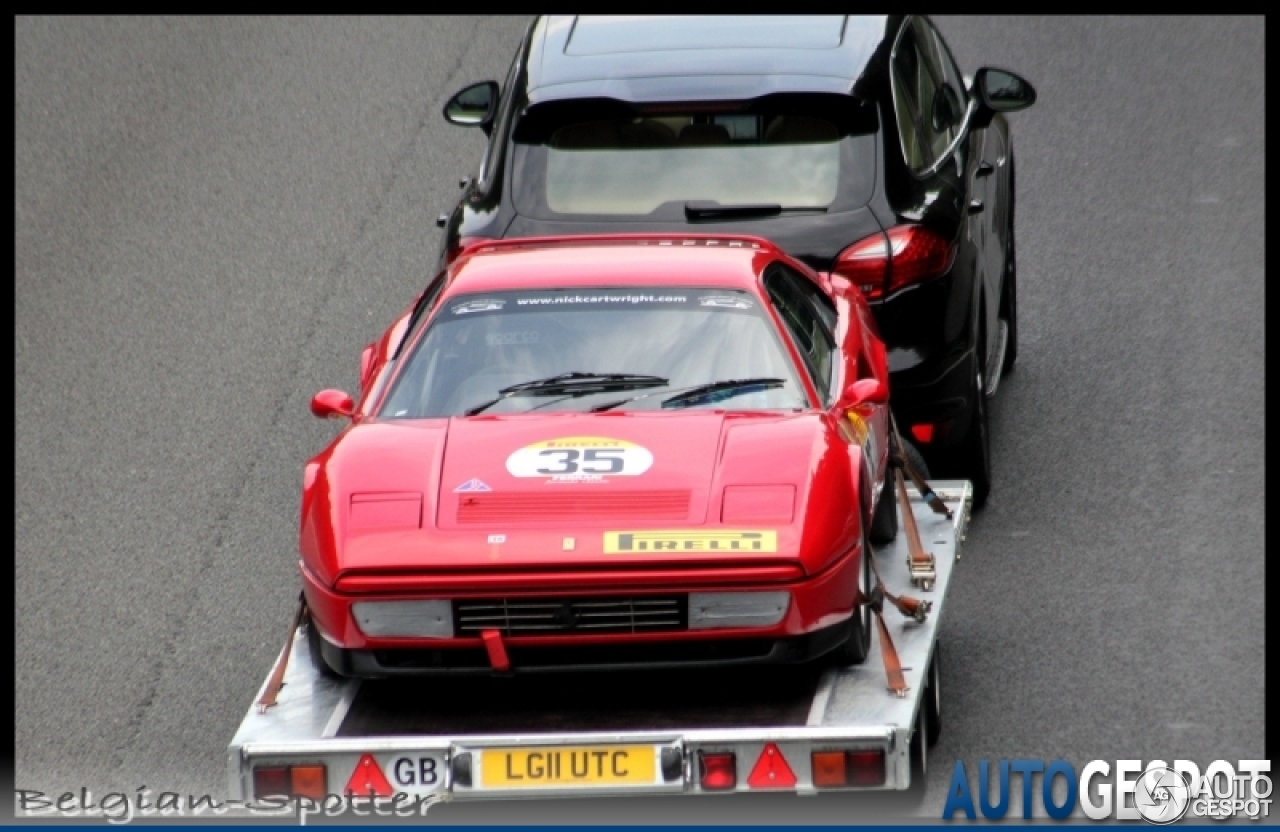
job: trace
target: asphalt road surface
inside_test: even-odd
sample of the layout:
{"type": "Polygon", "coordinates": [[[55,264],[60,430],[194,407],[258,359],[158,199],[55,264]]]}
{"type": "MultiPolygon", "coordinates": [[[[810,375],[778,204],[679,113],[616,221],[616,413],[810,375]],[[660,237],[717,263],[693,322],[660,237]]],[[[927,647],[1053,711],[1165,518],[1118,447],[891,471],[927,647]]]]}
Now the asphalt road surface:
{"type": "MultiPolygon", "coordinates": [[[[280,648],[297,594],[295,538],[302,465],[335,431],[308,415],[308,399],[320,388],[355,389],[359,353],[429,278],[439,237],[433,219],[456,199],[458,177],[476,172],[484,136],[445,124],[439,108],[463,84],[505,76],[524,18],[23,18],[15,20],[16,521],[15,774],[18,789],[226,794],[225,747],[280,648]]],[[[1262,18],[963,18],[938,21],[965,72],[984,64],[1015,68],[1038,87],[1037,106],[1011,117],[1017,159],[1021,358],[993,403],[995,485],[987,510],[973,521],[945,623],[944,734],[933,754],[923,818],[939,819],[954,761],[1026,757],[1072,761],[1264,758],[1264,28],[1262,18]]],[[[439,807],[433,819],[463,823],[644,821],[834,823],[866,819],[853,804],[772,798],[760,801],[639,801],[439,807]]]]}

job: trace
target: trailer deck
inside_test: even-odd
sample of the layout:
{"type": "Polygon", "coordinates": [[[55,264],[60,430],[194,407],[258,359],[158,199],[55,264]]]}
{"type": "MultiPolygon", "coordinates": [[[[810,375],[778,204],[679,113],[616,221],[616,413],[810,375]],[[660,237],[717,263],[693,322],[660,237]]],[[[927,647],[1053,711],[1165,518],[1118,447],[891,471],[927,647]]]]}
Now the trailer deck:
{"type": "Polygon", "coordinates": [[[395,794],[457,800],[620,795],[725,793],[767,790],[809,793],[831,790],[904,790],[911,785],[911,740],[921,728],[921,709],[949,585],[969,518],[971,491],[967,481],[931,481],[930,486],[954,513],[951,520],[935,512],[917,495],[910,501],[924,548],[936,557],[936,582],[927,593],[910,586],[906,534],[875,551],[885,588],[933,603],[925,623],[906,618],[886,605],[885,617],[910,690],[902,698],[889,692],[878,637],[865,664],[849,668],[766,667],[726,671],[661,671],[449,679],[362,681],[321,676],[312,665],[305,632],[297,631],[277,704],[262,714],[252,706],[228,746],[231,798],[252,801],[288,782],[306,781],[304,791],[386,797],[395,794]]]}

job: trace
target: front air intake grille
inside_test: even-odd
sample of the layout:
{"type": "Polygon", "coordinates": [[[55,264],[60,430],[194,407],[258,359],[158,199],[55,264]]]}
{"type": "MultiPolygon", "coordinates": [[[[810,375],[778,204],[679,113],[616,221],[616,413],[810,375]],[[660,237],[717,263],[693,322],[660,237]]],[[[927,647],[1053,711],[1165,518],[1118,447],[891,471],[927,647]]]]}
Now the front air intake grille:
{"type": "Polygon", "coordinates": [[[553,598],[511,598],[460,600],[454,602],[455,633],[458,637],[479,635],[483,630],[497,630],[504,635],[528,635],[642,633],[682,631],[687,629],[687,595],[667,596],[553,598]]]}
{"type": "Polygon", "coordinates": [[[571,488],[560,492],[512,493],[466,493],[459,499],[456,517],[459,524],[474,524],[571,520],[641,518],[648,520],[688,520],[692,492],[685,490],[613,491],[593,493],[571,488]]]}

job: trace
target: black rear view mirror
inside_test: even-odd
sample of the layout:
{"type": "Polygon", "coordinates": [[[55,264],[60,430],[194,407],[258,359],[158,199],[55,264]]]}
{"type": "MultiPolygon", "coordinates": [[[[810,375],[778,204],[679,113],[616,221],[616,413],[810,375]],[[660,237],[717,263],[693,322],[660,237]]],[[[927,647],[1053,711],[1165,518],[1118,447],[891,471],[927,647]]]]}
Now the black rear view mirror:
{"type": "Polygon", "coordinates": [[[468,86],[451,97],[444,107],[443,112],[444,117],[449,123],[461,126],[480,127],[487,129],[493,123],[499,97],[499,85],[493,81],[486,81],[468,86]]]}
{"type": "Polygon", "coordinates": [[[1030,83],[1011,71],[984,66],[974,74],[970,90],[973,100],[970,106],[974,109],[970,127],[981,128],[988,126],[996,113],[1024,110],[1036,102],[1036,92],[1030,83]]]}
{"type": "Polygon", "coordinates": [[[1026,109],[1036,102],[1036,92],[1030,83],[1016,74],[1006,70],[984,67],[975,74],[973,89],[984,107],[995,112],[1011,112],[1026,109]]]}

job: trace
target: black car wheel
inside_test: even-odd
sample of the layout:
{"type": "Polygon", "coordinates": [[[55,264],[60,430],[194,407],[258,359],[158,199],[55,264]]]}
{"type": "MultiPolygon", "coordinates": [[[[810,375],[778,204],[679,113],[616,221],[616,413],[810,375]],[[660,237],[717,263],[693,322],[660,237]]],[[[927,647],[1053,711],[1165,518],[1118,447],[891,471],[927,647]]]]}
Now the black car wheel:
{"type": "Polygon", "coordinates": [[[324,678],[340,678],[339,674],[334,671],[325,660],[321,651],[321,645],[322,639],[314,622],[309,617],[306,623],[307,641],[308,651],[313,668],[324,678]]]}
{"type": "Polygon", "coordinates": [[[956,467],[963,477],[971,481],[973,488],[973,509],[980,509],[986,502],[991,486],[992,475],[991,466],[989,421],[984,376],[984,363],[981,357],[986,342],[986,326],[980,326],[973,364],[972,401],[972,411],[969,430],[955,451],[956,467]]]}
{"type": "Polygon", "coordinates": [[[1015,188],[1015,170],[1011,156],[1010,161],[1009,203],[1007,233],[1008,248],[1000,311],[1000,318],[1006,329],[1006,345],[1001,371],[1005,374],[1012,372],[1016,361],[1018,344],[1017,333],[1017,280],[1015,226],[1016,193],[1015,188]]]}
{"type": "Polygon", "coordinates": [[[897,535],[899,526],[895,481],[891,468],[873,513],[870,532],[870,540],[873,544],[882,545],[891,543],[897,535]]]}
{"type": "Polygon", "coordinates": [[[935,643],[934,649],[928,670],[926,686],[923,695],[922,709],[924,713],[924,733],[927,746],[932,747],[936,744],[940,736],[942,726],[941,719],[940,674],[940,644],[935,643]]]}
{"type": "Polygon", "coordinates": [[[840,666],[849,666],[861,664],[866,660],[870,650],[872,629],[875,625],[874,618],[875,613],[863,601],[869,594],[874,584],[874,578],[871,566],[870,544],[865,526],[862,535],[862,553],[859,585],[854,600],[855,608],[848,624],[847,637],[834,652],[833,661],[840,666]]]}
{"type": "Polygon", "coordinates": [[[914,467],[919,475],[927,480],[931,477],[930,469],[920,451],[912,442],[904,438],[902,442],[903,450],[909,464],[914,467]]]}
{"type": "MultiPolygon", "coordinates": [[[[873,515],[870,536],[872,544],[882,545],[890,543],[896,538],[899,529],[898,502],[894,475],[891,468],[873,515]]],[[[903,439],[902,444],[908,463],[914,467],[921,477],[927,479],[931,476],[928,466],[920,452],[910,441],[903,439]]]]}
{"type": "Polygon", "coordinates": [[[909,746],[910,772],[910,782],[906,791],[907,799],[911,804],[918,804],[924,797],[927,787],[928,756],[927,727],[923,706],[918,713],[909,746]]]}

